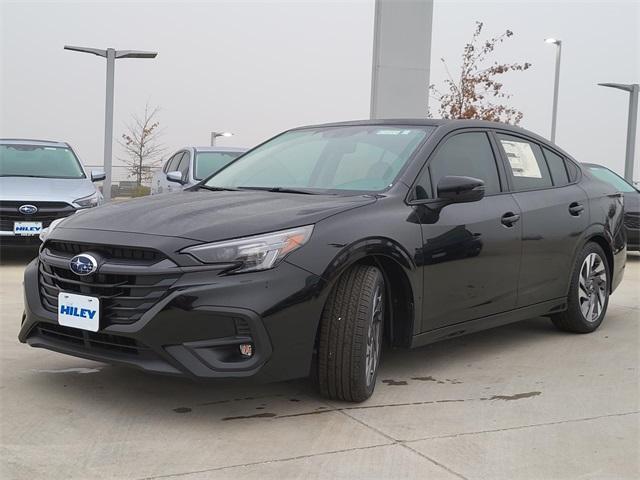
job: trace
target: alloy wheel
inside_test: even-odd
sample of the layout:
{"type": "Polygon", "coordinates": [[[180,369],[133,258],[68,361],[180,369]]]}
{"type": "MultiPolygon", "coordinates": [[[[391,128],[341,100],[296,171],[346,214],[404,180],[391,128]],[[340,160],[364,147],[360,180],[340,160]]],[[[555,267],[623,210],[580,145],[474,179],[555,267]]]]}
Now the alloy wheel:
{"type": "Polygon", "coordinates": [[[372,316],[368,327],[365,365],[366,363],[366,380],[367,386],[370,386],[375,377],[379,361],[380,355],[382,334],[383,308],[383,294],[381,286],[377,286],[373,298],[372,316]]]}
{"type": "Polygon", "coordinates": [[[595,253],[590,253],[584,260],[580,270],[578,292],[578,298],[580,309],[584,318],[589,322],[596,322],[599,318],[605,305],[608,285],[607,284],[607,275],[606,266],[599,254],[595,253]]]}

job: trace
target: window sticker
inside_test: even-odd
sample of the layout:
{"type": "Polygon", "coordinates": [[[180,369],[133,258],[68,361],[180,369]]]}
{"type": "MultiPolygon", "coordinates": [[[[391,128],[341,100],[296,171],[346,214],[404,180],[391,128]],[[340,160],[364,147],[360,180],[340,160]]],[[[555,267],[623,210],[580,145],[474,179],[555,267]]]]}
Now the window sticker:
{"type": "Polygon", "coordinates": [[[383,130],[380,130],[376,131],[376,134],[379,135],[398,135],[402,133],[402,131],[400,130],[392,130],[387,129],[383,130]]]}
{"type": "Polygon", "coordinates": [[[501,140],[501,143],[507,155],[514,177],[542,178],[541,172],[533,151],[530,144],[526,142],[520,142],[508,140],[501,140]]]}

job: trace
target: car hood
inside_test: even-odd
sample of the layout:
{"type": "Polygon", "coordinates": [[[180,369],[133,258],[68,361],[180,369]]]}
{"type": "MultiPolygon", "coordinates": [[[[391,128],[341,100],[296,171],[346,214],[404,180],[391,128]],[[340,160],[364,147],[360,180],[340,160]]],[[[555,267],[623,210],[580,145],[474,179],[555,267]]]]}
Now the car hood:
{"type": "Polygon", "coordinates": [[[331,215],[377,201],[373,196],[351,196],[311,195],[256,191],[225,191],[215,192],[200,190],[146,197],[119,203],[113,203],[81,212],[65,220],[58,229],[85,229],[137,233],[165,236],[179,237],[206,242],[240,237],[315,223],[331,215]]]}
{"type": "Polygon", "coordinates": [[[0,199],[6,201],[39,201],[43,202],[47,201],[64,202],[71,203],[77,199],[91,195],[96,192],[96,188],[92,182],[85,178],[79,179],[67,179],[32,177],[8,177],[0,177],[0,199]]]}

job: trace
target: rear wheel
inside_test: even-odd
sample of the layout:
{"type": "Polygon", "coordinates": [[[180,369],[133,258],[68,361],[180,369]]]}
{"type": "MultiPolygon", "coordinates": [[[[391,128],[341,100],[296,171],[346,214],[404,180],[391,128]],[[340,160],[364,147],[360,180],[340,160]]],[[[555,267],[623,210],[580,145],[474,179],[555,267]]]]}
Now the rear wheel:
{"type": "Polygon", "coordinates": [[[330,295],[325,306],[321,321],[318,354],[318,384],[322,395],[331,399],[360,402],[370,397],[374,390],[380,359],[382,342],[385,301],[385,287],[382,273],[375,267],[357,264],[342,275],[330,295]]]}
{"type": "Polygon", "coordinates": [[[602,322],[606,313],[609,297],[609,268],[604,251],[597,243],[588,243],[577,258],[572,277],[568,300],[568,306],[567,311],[551,316],[553,323],[561,330],[579,333],[588,333],[597,329],[602,322]]]}

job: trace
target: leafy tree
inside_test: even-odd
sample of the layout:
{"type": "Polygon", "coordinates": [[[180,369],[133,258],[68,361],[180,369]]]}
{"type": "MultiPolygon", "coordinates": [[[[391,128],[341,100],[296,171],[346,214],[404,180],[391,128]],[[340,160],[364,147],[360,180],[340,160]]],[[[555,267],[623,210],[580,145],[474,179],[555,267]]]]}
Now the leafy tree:
{"type": "Polygon", "coordinates": [[[510,72],[527,70],[531,67],[531,63],[499,63],[495,61],[486,67],[486,60],[493,53],[495,48],[513,35],[513,31],[507,30],[502,34],[481,42],[480,37],[483,27],[483,22],[477,22],[471,41],[465,45],[462,57],[462,64],[459,78],[455,81],[447,66],[445,59],[440,58],[449,77],[444,82],[444,93],[433,85],[429,86],[431,96],[439,102],[439,115],[444,118],[480,119],[518,124],[523,116],[522,112],[507,105],[506,101],[512,97],[503,91],[503,84],[499,81],[500,75],[510,72]]]}
{"type": "Polygon", "coordinates": [[[153,174],[152,167],[157,166],[161,163],[163,154],[166,150],[165,146],[160,142],[160,137],[163,132],[159,127],[159,123],[157,117],[160,110],[159,107],[151,107],[147,103],[142,118],[135,114],[132,115],[132,121],[126,127],[126,132],[122,134],[122,138],[119,142],[125,152],[126,157],[121,159],[127,166],[130,173],[135,179],[138,186],[145,182],[150,181],[153,174]]]}

